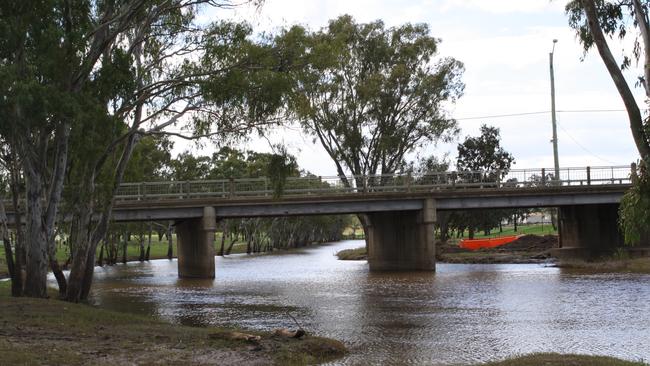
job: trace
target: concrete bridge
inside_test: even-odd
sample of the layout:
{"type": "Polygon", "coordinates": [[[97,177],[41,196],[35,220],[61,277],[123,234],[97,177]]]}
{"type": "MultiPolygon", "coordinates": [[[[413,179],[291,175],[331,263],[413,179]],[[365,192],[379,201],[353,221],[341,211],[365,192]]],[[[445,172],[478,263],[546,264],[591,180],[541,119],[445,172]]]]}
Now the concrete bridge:
{"type": "MultiPolygon", "coordinates": [[[[225,218],[334,214],[359,214],[365,216],[370,270],[435,270],[435,247],[434,228],[438,211],[474,209],[559,207],[561,253],[582,256],[598,255],[623,243],[617,228],[618,205],[623,194],[630,186],[630,166],[607,167],[562,168],[557,178],[547,173],[553,170],[541,169],[513,170],[504,175],[499,172],[448,172],[417,175],[392,175],[333,177],[313,177],[287,178],[281,197],[274,197],[273,182],[266,178],[203,181],[126,183],[122,185],[116,198],[113,221],[175,220],[178,239],[179,277],[214,277],[214,236],[218,220],[225,218]]],[[[9,220],[14,220],[13,214],[8,212],[9,220]]]]}

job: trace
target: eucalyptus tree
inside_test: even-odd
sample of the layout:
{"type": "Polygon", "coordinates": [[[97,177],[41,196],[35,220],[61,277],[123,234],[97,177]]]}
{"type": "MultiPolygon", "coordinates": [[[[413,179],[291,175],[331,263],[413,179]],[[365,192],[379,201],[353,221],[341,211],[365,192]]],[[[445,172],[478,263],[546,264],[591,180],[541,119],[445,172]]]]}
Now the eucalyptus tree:
{"type": "Polygon", "coordinates": [[[5,261],[9,275],[12,280],[12,294],[19,293],[21,284],[19,278],[20,274],[16,269],[16,265],[14,261],[14,257],[8,222],[4,202],[10,190],[9,186],[10,174],[8,170],[4,164],[0,164],[0,240],[3,244],[3,249],[5,256],[5,261]]]}
{"type": "Polygon", "coordinates": [[[171,152],[174,144],[167,136],[146,136],[140,139],[139,143],[135,146],[131,157],[124,173],[123,182],[135,182],[156,181],[169,178],[170,170],[170,165],[173,161],[171,152]]]}
{"type": "Polygon", "coordinates": [[[211,179],[226,179],[238,177],[246,177],[248,166],[245,154],[241,151],[228,147],[222,147],[211,156],[211,167],[208,178],[211,179]]]}
{"type": "Polygon", "coordinates": [[[650,122],[648,116],[644,117],[641,109],[635,100],[634,95],[622,72],[634,62],[640,63],[643,67],[643,75],[638,77],[638,83],[644,88],[646,99],[646,109],[650,101],[650,27],[649,12],[650,0],[571,0],[566,7],[570,26],[575,29],[576,33],[586,52],[595,46],[626,108],[630,127],[635,144],[641,158],[641,163],[638,168],[632,175],[633,186],[623,197],[619,212],[621,225],[627,244],[637,244],[641,237],[650,233],[650,222],[647,218],[647,213],[650,208],[650,179],[648,170],[650,166],[650,122]],[[622,60],[617,61],[609,47],[607,38],[620,38],[633,37],[632,53],[623,56],[622,60]]]}
{"type": "Polygon", "coordinates": [[[480,135],[476,137],[469,136],[461,143],[457,146],[458,154],[456,162],[456,167],[459,172],[466,171],[473,172],[482,171],[488,174],[493,174],[500,172],[501,176],[495,178],[500,179],[506,175],[515,160],[513,155],[506,151],[500,144],[500,132],[498,128],[485,125],[480,126],[480,135]]]}
{"type": "Polygon", "coordinates": [[[16,153],[26,180],[26,198],[27,250],[25,295],[46,297],[46,278],[48,263],[52,266],[64,297],[70,301],[84,299],[90,289],[97,243],[105,236],[116,192],[134,148],[144,135],[169,133],[186,138],[210,137],[216,139],[231,134],[242,134],[268,121],[267,117],[283,104],[279,60],[284,55],[269,44],[249,40],[252,30],[246,25],[223,22],[203,26],[195,19],[202,6],[231,7],[238,3],[227,0],[91,0],[81,1],[48,0],[44,1],[1,2],[0,7],[0,110],[2,121],[0,134],[16,153]],[[66,211],[72,219],[70,238],[75,242],[72,266],[67,282],[54,261],[54,229],[64,193],[66,211]]]}
{"type": "Polygon", "coordinates": [[[648,120],[643,118],[641,111],[635,99],[631,88],[625,79],[622,70],[627,69],[634,61],[640,62],[643,67],[643,75],[639,76],[639,84],[643,86],[646,96],[646,103],[650,95],[650,30],[650,24],[648,18],[648,0],[625,0],[621,1],[601,0],[574,0],[567,3],[566,10],[569,17],[569,24],[576,32],[577,37],[583,46],[585,53],[595,46],[604,63],[627,110],[629,123],[636,147],[642,159],[647,163],[650,158],[650,134],[648,126],[648,120]],[[633,46],[631,54],[623,55],[622,60],[617,61],[610,48],[607,39],[620,38],[633,37],[633,46]]]}
{"type": "Polygon", "coordinates": [[[205,179],[209,176],[209,173],[212,168],[211,165],[210,157],[206,156],[194,156],[190,151],[185,151],[177,156],[175,159],[171,159],[169,163],[169,175],[171,179],[178,181],[198,180],[205,179]]]}
{"type": "Polygon", "coordinates": [[[25,250],[23,230],[21,225],[15,225],[15,234],[13,242],[10,234],[5,207],[5,202],[10,201],[6,198],[11,197],[11,203],[15,211],[20,215],[22,205],[19,205],[19,196],[23,185],[23,181],[15,154],[6,141],[0,137],[0,232],[4,245],[5,258],[7,263],[8,270],[11,280],[12,296],[21,296],[23,289],[23,282],[21,274],[21,268],[23,268],[25,263],[25,250]]]}
{"type": "MultiPolygon", "coordinates": [[[[476,137],[469,136],[457,146],[458,153],[456,167],[459,172],[461,179],[474,179],[475,172],[480,172],[481,178],[491,181],[501,180],[508,172],[515,160],[513,155],[506,151],[500,144],[500,132],[498,128],[482,125],[480,129],[481,134],[476,137]],[[463,171],[472,172],[465,178],[463,171]]],[[[487,234],[505,218],[509,217],[510,213],[503,210],[468,210],[461,213],[457,213],[456,222],[462,221],[469,231],[469,236],[472,240],[476,229],[482,230],[487,234]]]]}
{"type": "Polygon", "coordinates": [[[464,87],[460,79],[463,72],[463,64],[452,58],[436,59],[439,40],[431,36],[427,24],[408,24],[387,28],[383,22],[358,23],[350,16],[346,15],[330,21],[329,26],[318,31],[311,32],[299,27],[293,27],[283,34],[279,43],[293,45],[296,53],[303,54],[306,66],[297,76],[291,106],[303,129],[321,143],[335,165],[339,176],[347,183],[346,173],[361,175],[390,174],[404,167],[407,154],[428,143],[450,139],[456,135],[458,128],[455,120],[449,117],[444,108],[461,96],[464,87]]]}

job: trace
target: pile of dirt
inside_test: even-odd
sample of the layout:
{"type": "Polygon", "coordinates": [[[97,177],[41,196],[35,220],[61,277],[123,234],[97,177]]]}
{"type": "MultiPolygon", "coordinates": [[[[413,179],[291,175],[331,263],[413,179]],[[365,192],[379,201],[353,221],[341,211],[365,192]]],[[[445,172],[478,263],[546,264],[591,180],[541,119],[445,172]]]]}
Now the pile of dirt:
{"type": "Polygon", "coordinates": [[[550,250],[558,246],[558,237],[553,235],[540,236],[534,235],[525,235],[510,243],[498,247],[475,250],[471,250],[459,247],[457,243],[452,242],[444,243],[438,243],[437,250],[437,259],[442,262],[453,263],[542,263],[551,259],[551,255],[550,250]]]}

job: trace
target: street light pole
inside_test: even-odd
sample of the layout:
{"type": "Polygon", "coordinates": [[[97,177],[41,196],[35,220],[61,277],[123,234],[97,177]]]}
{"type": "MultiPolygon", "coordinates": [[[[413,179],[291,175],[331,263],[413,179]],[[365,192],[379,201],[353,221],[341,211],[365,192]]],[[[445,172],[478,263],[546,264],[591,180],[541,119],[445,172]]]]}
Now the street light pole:
{"type": "Polygon", "coordinates": [[[560,180],[560,175],[558,152],[557,125],[556,118],[555,93],[554,70],[553,61],[555,45],[557,43],[557,39],[553,39],[553,46],[552,50],[549,54],[550,73],[551,89],[551,110],[552,124],[553,138],[552,138],[554,158],[555,180],[560,180]]]}

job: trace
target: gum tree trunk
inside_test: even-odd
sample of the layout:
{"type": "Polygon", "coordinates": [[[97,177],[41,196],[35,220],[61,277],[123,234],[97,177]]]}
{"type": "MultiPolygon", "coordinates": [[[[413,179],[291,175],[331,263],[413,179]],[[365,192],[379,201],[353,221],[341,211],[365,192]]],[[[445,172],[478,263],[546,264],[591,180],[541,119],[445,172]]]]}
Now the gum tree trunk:
{"type": "Polygon", "coordinates": [[[128,235],[126,232],[123,234],[123,238],[122,251],[122,263],[125,264],[127,263],[127,253],[128,239],[128,235]]]}
{"type": "Polygon", "coordinates": [[[26,278],[24,292],[26,296],[43,298],[47,297],[47,289],[46,284],[48,268],[48,264],[47,242],[45,232],[44,224],[42,219],[43,215],[41,177],[40,173],[27,164],[25,171],[27,191],[27,209],[26,220],[27,224],[26,239],[27,243],[26,258],[26,278]]]}
{"type": "Polygon", "coordinates": [[[227,230],[227,225],[225,220],[223,220],[222,223],[222,233],[220,249],[218,255],[223,257],[224,255],[225,240],[227,235],[228,235],[227,230]]]}
{"type": "Polygon", "coordinates": [[[145,260],[148,261],[150,260],[150,251],[152,239],[152,232],[151,223],[149,223],[149,226],[148,241],[145,256],[145,260]]]}
{"type": "MultiPolygon", "coordinates": [[[[22,292],[20,277],[20,271],[15,264],[14,260],[14,256],[11,245],[11,240],[7,223],[6,213],[3,201],[3,197],[0,197],[0,231],[1,233],[0,238],[2,239],[4,246],[7,267],[12,283],[12,296],[19,296],[22,292]]],[[[15,226],[19,227],[19,223],[15,226]]]]}
{"type": "Polygon", "coordinates": [[[172,229],[172,225],[173,224],[169,223],[167,231],[168,245],[167,258],[170,260],[174,259],[173,258],[173,248],[172,229]]]}
{"type": "MultiPolygon", "coordinates": [[[[594,0],[580,0],[585,14],[589,28],[590,34],[597,49],[619,93],[627,111],[631,131],[638,151],[643,161],[647,161],[650,157],[650,144],[644,130],[642,116],[633,94],[624,77],[618,64],[613,56],[599,22],[598,14],[594,0]]],[[[647,31],[647,24],[644,17],[641,25],[642,33],[644,40],[648,38],[647,31]]],[[[650,45],[644,43],[643,47],[647,56],[650,45]]],[[[644,62],[644,71],[650,71],[644,62]]]]}
{"type": "MultiPolygon", "coordinates": [[[[94,266],[97,246],[107,235],[109,220],[112,214],[113,198],[101,209],[98,220],[92,223],[90,219],[96,211],[93,200],[97,176],[94,171],[88,178],[85,185],[87,189],[87,202],[78,205],[85,214],[78,217],[80,231],[77,229],[78,252],[73,261],[65,300],[72,302],[77,302],[87,299],[92,283],[94,271],[94,266]]],[[[114,197],[120,184],[134,148],[140,138],[137,133],[132,133],[125,144],[114,175],[112,193],[111,197],[114,197]]],[[[124,258],[126,262],[126,247],[125,245],[124,258]]]]}

